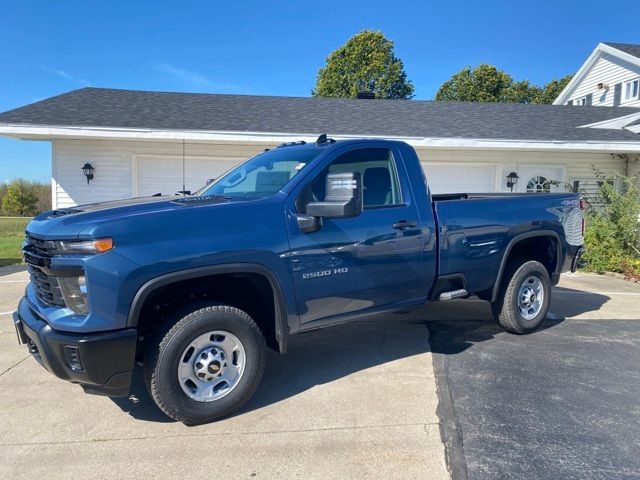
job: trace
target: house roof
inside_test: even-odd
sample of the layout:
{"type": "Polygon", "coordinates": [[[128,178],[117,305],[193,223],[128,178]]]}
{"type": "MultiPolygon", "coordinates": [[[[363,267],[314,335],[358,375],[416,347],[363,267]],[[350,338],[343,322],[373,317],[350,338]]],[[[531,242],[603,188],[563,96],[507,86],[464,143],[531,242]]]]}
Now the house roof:
{"type": "Polygon", "coordinates": [[[638,135],[627,130],[579,127],[637,113],[640,109],[620,107],[614,108],[494,103],[478,103],[399,100],[377,100],[177,93],[90,88],[83,88],[15,109],[0,114],[0,135],[4,126],[93,127],[109,129],[149,129],[167,131],[264,132],[288,134],[318,134],[401,137],[558,141],[569,142],[638,142],[638,135]]]}
{"type": "Polygon", "coordinates": [[[635,57],[640,58],[640,44],[625,44],[621,43],[603,42],[605,44],[609,46],[617,49],[635,57]]]}

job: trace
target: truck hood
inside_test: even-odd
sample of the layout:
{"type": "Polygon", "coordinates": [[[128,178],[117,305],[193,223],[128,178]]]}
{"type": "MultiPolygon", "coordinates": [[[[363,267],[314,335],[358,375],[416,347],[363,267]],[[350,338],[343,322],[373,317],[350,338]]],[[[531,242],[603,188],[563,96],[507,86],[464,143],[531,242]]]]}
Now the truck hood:
{"type": "Polygon", "coordinates": [[[225,204],[230,202],[228,198],[217,196],[202,197],[190,196],[186,197],[171,195],[166,196],[138,197],[134,198],[89,204],[49,211],[36,216],[27,226],[26,231],[33,236],[52,240],[82,238],[82,232],[87,226],[111,222],[142,215],[180,210],[193,207],[216,204],[225,204]]]}

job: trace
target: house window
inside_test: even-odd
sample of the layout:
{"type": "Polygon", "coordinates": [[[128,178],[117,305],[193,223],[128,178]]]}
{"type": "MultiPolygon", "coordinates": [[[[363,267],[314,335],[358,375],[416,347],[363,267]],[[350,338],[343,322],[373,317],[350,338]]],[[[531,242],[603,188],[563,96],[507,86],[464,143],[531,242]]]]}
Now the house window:
{"type": "Polygon", "coordinates": [[[587,100],[586,96],[574,100],[573,103],[575,105],[584,106],[587,104],[587,100]]]}
{"type": "Polygon", "coordinates": [[[625,82],[623,86],[622,97],[622,102],[628,102],[638,100],[640,91],[640,79],[638,78],[633,80],[625,82]]]}
{"type": "Polygon", "coordinates": [[[547,193],[551,191],[551,183],[546,177],[542,176],[535,176],[530,179],[527,184],[526,191],[529,193],[547,193]]]}

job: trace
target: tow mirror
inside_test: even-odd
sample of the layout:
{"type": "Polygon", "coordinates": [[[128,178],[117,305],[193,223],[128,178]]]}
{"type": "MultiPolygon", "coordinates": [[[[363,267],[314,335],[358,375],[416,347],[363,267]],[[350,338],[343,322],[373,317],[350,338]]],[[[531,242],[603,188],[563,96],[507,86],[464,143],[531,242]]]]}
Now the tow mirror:
{"type": "Polygon", "coordinates": [[[326,178],[326,186],[325,201],[321,202],[312,202],[307,205],[305,213],[309,216],[323,218],[345,218],[358,216],[363,210],[361,174],[358,172],[351,173],[329,173],[326,178]]]}

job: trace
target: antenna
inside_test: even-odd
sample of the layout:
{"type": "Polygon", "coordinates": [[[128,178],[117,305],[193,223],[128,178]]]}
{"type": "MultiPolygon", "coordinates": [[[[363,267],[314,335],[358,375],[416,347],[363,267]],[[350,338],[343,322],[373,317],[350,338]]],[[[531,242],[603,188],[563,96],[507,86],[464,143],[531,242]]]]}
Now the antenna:
{"type": "Polygon", "coordinates": [[[185,140],[183,137],[182,144],[182,195],[186,197],[185,175],[185,140]]]}

